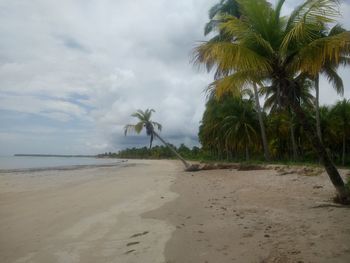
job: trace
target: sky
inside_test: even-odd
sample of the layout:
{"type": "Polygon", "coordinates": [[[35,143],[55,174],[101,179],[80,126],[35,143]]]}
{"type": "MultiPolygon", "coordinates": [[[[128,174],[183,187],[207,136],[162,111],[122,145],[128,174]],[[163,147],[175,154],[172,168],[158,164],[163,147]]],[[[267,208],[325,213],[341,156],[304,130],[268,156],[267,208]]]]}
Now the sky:
{"type": "MultiPolygon", "coordinates": [[[[168,141],[177,145],[184,143],[189,146],[198,145],[198,128],[205,106],[206,96],[203,90],[212,80],[212,75],[190,64],[191,51],[195,45],[204,40],[203,28],[208,19],[207,15],[208,9],[219,0],[179,0],[175,1],[155,0],[63,0],[59,1],[49,0],[0,0],[0,155],[19,153],[94,154],[109,151],[114,152],[127,147],[139,147],[148,145],[148,138],[144,135],[123,136],[123,128],[126,124],[135,122],[130,115],[138,109],[155,108],[153,119],[163,125],[162,135],[168,141]]],[[[332,89],[325,79],[321,79],[321,103],[331,104],[340,98],[332,89]]],[[[341,21],[346,28],[350,29],[350,1],[343,1],[341,8],[343,16],[341,21]]],[[[339,71],[343,78],[345,86],[345,97],[350,98],[350,82],[349,69],[343,69],[339,71]]],[[[283,12],[288,14],[299,1],[287,0],[283,12]]]]}

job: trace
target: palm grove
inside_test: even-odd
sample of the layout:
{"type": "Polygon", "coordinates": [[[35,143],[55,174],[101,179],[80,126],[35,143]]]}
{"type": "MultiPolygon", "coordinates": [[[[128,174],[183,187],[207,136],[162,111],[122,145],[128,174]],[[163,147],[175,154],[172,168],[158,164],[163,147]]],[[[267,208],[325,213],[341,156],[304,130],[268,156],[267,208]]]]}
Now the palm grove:
{"type": "MultiPolygon", "coordinates": [[[[323,164],[331,181],[337,190],[339,201],[347,202],[350,198],[350,192],[333,163],[348,164],[349,160],[346,154],[350,144],[350,101],[346,99],[341,100],[332,106],[319,106],[319,95],[322,89],[319,84],[319,76],[324,74],[340,96],[344,91],[343,81],[337,73],[338,67],[350,64],[350,33],[335,22],[339,15],[339,2],[335,0],[307,0],[287,16],[281,16],[281,10],[286,0],[278,0],[275,6],[265,0],[222,0],[209,10],[209,21],[205,26],[205,34],[211,37],[208,41],[202,42],[193,50],[193,63],[197,65],[205,65],[208,71],[214,71],[214,81],[207,87],[208,99],[199,130],[199,139],[202,145],[201,153],[207,153],[217,159],[240,160],[259,159],[263,156],[266,161],[276,160],[313,161],[323,164]]],[[[130,128],[140,132],[144,126],[153,141],[153,136],[160,137],[154,131],[154,127],[161,128],[159,124],[150,122],[151,111],[140,111],[133,116],[142,121],[132,126],[126,126],[126,133],[130,128]]]]}
{"type": "Polygon", "coordinates": [[[350,194],[333,162],[337,161],[346,162],[346,146],[349,142],[349,131],[350,102],[345,99],[331,107],[319,106],[318,99],[320,91],[319,80],[320,74],[324,74],[340,95],[343,91],[343,82],[337,74],[337,67],[349,64],[350,44],[350,33],[337,24],[336,20],[339,16],[339,3],[335,0],[308,0],[299,6],[288,16],[280,15],[285,0],[277,1],[275,6],[264,0],[223,0],[209,11],[210,20],[204,31],[212,36],[210,40],[200,43],[194,50],[194,64],[205,65],[209,72],[213,69],[215,78],[208,88],[209,98],[200,129],[199,136],[203,147],[222,157],[236,157],[241,155],[248,159],[253,155],[259,155],[262,151],[266,160],[275,159],[318,159],[324,166],[341,199],[346,200],[350,194]],[[265,98],[263,107],[260,106],[259,96],[265,98]],[[316,97],[312,96],[315,89],[316,97]]]}

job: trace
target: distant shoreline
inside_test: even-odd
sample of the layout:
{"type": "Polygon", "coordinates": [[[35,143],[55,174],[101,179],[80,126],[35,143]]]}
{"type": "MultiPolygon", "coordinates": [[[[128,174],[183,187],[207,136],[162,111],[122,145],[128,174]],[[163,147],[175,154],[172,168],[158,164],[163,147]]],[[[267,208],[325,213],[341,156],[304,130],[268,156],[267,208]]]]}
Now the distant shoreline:
{"type": "Polygon", "coordinates": [[[77,158],[82,157],[80,158],[88,157],[95,157],[96,159],[97,155],[65,155],[49,154],[14,154],[14,156],[19,157],[76,157],[74,158],[79,157],[77,158]]]}
{"type": "Polygon", "coordinates": [[[86,169],[93,168],[112,167],[119,166],[122,164],[127,162],[127,160],[121,160],[121,161],[113,163],[103,164],[92,164],[84,165],[86,164],[78,165],[57,166],[52,167],[48,167],[30,168],[9,169],[0,169],[0,174],[3,173],[9,173],[28,172],[32,172],[51,171],[55,171],[53,170],[62,171],[71,170],[86,169]]]}

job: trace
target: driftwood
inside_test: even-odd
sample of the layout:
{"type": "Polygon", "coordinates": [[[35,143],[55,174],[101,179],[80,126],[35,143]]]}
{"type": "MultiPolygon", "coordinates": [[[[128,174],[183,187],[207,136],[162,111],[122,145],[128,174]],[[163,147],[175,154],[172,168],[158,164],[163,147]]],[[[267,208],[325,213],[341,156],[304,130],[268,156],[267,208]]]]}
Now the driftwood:
{"type": "Polygon", "coordinates": [[[239,164],[219,163],[205,163],[203,164],[191,164],[185,171],[191,172],[198,171],[212,170],[229,169],[236,169],[239,171],[259,170],[264,170],[268,169],[267,167],[258,165],[243,164],[239,164]]]}

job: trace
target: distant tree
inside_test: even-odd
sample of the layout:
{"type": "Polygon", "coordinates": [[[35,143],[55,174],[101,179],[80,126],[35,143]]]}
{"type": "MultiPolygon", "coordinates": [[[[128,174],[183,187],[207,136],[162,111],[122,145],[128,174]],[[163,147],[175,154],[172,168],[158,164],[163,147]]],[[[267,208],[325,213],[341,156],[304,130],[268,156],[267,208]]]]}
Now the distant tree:
{"type": "Polygon", "coordinates": [[[181,160],[187,170],[188,169],[192,166],[188,163],[187,163],[185,159],[180,156],[172,146],[168,144],[165,140],[161,138],[157,132],[155,131],[155,127],[160,131],[162,127],[161,124],[157,123],[158,122],[151,121],[152,112],[156,111],[152,109],[146,109],[145,111],[139,110],[138,110],[130,116],[137,118],[139,120],[138,123],[134,124],[129,124],[124,127],[124,132],[126,136],[128,132],[135,131],[138,135],[145,127],[146,133],[149,137],[150,135],[150,150],[151,148],[154,137],[158,138],[162,143],[166,146],[181,160]]]}
{"type": "Polygon", "coordinates": [[[346,145],[347,139],[350,135],[350,100],[344,99],[341,101],[337,102],[335,106],[332,108],[331,112],[331,116],[334,127],[334,128],[339,136],[337,137],[342,139],[342,157],[341,159],[342,165],[345,165],[346,155],[346,145]]]}

